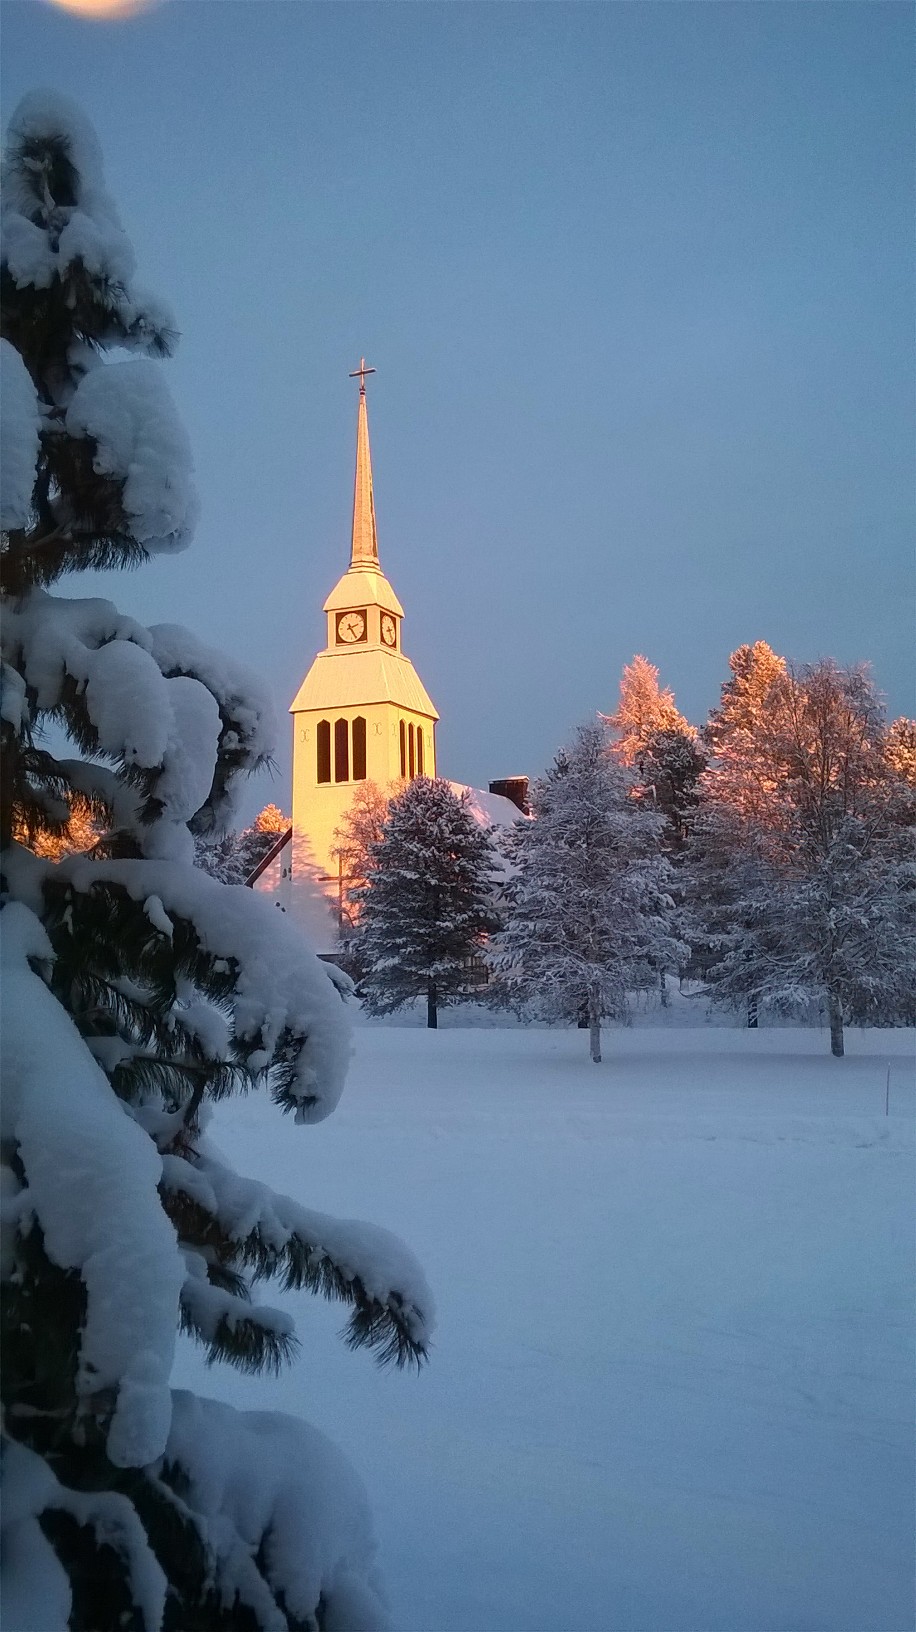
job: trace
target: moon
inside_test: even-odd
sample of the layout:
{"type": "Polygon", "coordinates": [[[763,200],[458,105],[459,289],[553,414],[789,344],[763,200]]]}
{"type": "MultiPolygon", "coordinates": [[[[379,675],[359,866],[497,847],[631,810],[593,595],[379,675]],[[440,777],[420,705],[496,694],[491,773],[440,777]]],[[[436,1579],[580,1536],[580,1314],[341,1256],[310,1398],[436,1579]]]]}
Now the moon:
{"type": "Polygon", "coordinates": [[[131,16],[158,3],[158,0],[49,0],[49,3],[61,9],[86,18],[97,20],[109,20],[131,16]]]}

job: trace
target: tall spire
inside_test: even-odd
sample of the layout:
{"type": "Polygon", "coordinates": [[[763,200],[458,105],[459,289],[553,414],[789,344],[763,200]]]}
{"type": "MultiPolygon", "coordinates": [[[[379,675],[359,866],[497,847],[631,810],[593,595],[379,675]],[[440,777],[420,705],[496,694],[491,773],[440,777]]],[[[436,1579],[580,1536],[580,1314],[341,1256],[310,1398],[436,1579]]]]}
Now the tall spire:
{"type": "Polygon", "coordinates": [[[363,358],[359,369],[349,375],[360,379],[355,477],[351,545],[351,568],[379,567],[376,521],[374,504],[365,381],[366,375],[376,370],[367,369],[363,358]]]}

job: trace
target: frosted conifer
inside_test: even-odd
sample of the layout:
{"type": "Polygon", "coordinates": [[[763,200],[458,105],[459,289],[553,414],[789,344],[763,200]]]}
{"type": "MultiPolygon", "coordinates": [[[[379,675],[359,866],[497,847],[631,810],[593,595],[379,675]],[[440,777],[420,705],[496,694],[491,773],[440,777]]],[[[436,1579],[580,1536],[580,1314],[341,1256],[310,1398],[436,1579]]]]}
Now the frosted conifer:
{"type": "Polygon", "coordinates": [[[290,1418],[241,1412],[168,1386],[179,1326],[217,1359],[247,1370],[279,1367],[297,1346],[289,1315],[257,1300],[254,1283],[272,1276],[350,1305],[349,1341],[403,1362],[423,1355],[430,1301],[411,1256],[384,1232],[318,1215],[230,1171],[206,1137],[211,1102],[262,1084],[298,1123],[318,1122],[335,1108],[349,1055],[341,976],[320,963],[265,899],[209,878],[194,866],[194,837],[230,826],[240,779],[265,762],[272,746],[269,704],[256,678],[174,625],[144,628],[105,600],[61,596],[58,581],[73,570],[125,567],[189,543],[196,509],[188,446],[158,371],[175,338],[171,319],[134,287],[132,252],[104,187],[98,144],[84,117],[63,98],[30,95],[12,117],[3,178],[2,803],[3,1107],[3,1625],[52,1632],[251,1632],[336,1625],[373,1632],[388,1623],[376,1590],[370,1524],[357,1478],[323,1436],[290,1418]],[[64,854],[74,809],[89,810],[96,839],[88,854],[64,854]],[[53,749],[44,728],[52,721],[70,746],[53,749]],[[113,347],[141,355],[111,362],[113,347]]]}
{"type": "Polygon", "coordinates": [[[359,989],[368,1012],[378,1014],[393,1013],[418,997],[426,998],[428,1027],[437,1027],[439,1007],[465,999],[474,989],[474,963],[480,958],[488,936],[498,925],[493,906],[496,858],[489,836],[471,814],[467,795],[458,798],[444,780],[418,777],[390,802],[379,839],[369,845],[366,885],[355,893],[360,913],[358,955],[363,972],[359,989]]]}
{"type": "Polygon", "coordinates": [[[654,986],[664,969],[676,968],[683,949],[674,932],[671,865],[660,850],[665,819],[634,795],[634,780],[611,756],[606,728],[593,723],[580,728],[572,746],[559,754],[552,770],[531,790],[533,821],[516,823],[505,843],[515,870],[508,883],[508,922],[490,952],[511,1005],[534,1018],[571,1023],[588,1018],[591,1059],[599,1063],[602,1021],[626,1018],[629,990],[654,986]]]}

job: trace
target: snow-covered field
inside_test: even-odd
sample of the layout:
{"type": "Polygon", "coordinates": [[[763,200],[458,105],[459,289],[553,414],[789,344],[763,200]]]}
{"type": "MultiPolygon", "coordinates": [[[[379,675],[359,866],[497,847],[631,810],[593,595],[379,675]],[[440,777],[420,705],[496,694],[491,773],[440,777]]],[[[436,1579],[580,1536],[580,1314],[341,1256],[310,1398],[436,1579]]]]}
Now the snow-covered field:
{"type": "Polygon", "coordinates": [[[299,1412],[332,1436],[362,1472],[376,1516],[386,1578],[401,1632],[910,1632],[913,1626],[912,1241],[913,1033],[850,1033],[845,1060],[831,1060],[823,1033],[802,1030],[648,1029],[606,1032],[604,1065],[590,1065],[583,1032],[500,1029],[421,1029],[359,1024],[351,1077],[338,1113],[317,1128],[297,1128],[261,1099],[230,1102],[212,1132],[239,1169],[329,1213],[366,1218],[398,1231],[420,1256],[438,1297],[440,1320],[432,1361],[420,1377],[380,1370],[336,1340],[344,1313],[305,1294],[288,1296],[304,1346],[298,1362],[278,1380],[206,1369],[195,1350],[183,1348],[177,1381],[241,1404],[299,1412]],[[887,1064],[891,1064],[890,1115],[884,1116],[887,1064]]]}

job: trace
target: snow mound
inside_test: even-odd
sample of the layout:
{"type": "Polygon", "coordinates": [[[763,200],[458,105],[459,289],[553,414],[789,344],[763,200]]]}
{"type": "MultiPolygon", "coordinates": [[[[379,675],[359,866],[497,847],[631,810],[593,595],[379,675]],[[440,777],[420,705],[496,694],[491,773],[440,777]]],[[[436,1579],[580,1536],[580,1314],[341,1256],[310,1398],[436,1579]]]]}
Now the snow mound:
{"type": "Polygon", "coordinates": [[[176,1390],[166,1462],[177,1462],[189,1480],[188,1505],[205,1516],[210,1541],[219,1555],[219,1579],[227,1605],[234,1592],[257,1612],[264,1632],[283,1632],[288,1622],[277,1610],[273,1595],[281,1595],[289,1612],[308,1625],[321,1595],[328,1600],[327,1632],[390,1632],[391,1625],[375,1569],[376,1548],[365,1491],[351,1466],[331,1442],[304,1422],[271,1412],[240,1412],[211,1399],[176,1390]],[[253,1562],[258,1556],[264,1576],[253,1562]]]}

